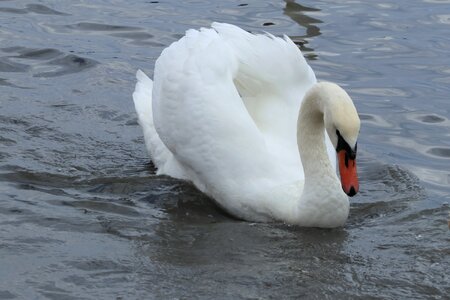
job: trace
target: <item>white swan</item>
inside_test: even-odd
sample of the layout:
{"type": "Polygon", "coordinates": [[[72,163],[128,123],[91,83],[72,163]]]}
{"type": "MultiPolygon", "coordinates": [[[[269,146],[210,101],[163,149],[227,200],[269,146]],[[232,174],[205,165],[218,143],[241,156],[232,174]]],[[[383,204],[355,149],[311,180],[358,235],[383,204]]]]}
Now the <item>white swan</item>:
{"type": "Polygon", "coordinates": [[[222,207],[234,216],[247,220],[267,222],[277,220],[302,226],[329,227],[343,226],[348,216],[349,204],[347,195],[353,196],[358,190],[355,159],[357,138],[360,126],[358,115],[352,101],[345,91],[333,83],[316,83],[315,75],[296,46],[288,37],[278,38],[268,34],[256,36],[230,24],[213,23],[211,29],[188,30],[185,36],[164,50],[156,62],[153,83],[141,70],[137,72],[137,84],[133,96],[139,122],[142,127],[147,149],[160,174],[192,181],[196,187],[213,198],[222,207]],[[341,182],[336,175],[336,151],[339,158],[341,182]]]}

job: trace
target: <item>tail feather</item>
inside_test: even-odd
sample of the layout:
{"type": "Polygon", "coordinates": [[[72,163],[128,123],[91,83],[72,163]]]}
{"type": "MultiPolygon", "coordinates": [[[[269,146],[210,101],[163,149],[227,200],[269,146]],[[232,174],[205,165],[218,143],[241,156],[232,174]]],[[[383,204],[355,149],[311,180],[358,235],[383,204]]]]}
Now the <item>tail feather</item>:
{"type": "Polygon", "coordinates": [[[152,103],[152,96],[153,82],[145,73],[140,70],[138,70],[136,74],[137,81],[134,93],[133,94],[133,99],[138,118],[138,121],[143,131],[146,148],[153,162],[158,169],[162,167],[168,160],[170,155],[170,152],[160,139],[157,133],[153,122],[152,103]]]}

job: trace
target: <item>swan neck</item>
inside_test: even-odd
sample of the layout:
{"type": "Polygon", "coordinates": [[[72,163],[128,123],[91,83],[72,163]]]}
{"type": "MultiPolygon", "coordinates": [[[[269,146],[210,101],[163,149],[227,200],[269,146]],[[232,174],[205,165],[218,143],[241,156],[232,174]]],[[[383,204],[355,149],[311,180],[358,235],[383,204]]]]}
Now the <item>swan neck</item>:
{"type": "Polygon", "coordinates": [[[299,114],[298,122],[297,137],[299,151],[304,171],[306,184],[309,179],[320,177],[319,182],[323,181],[325,175],[331,175],[332,179],[337,179],[336,173],[330,162],[327,151],[325,141],[325,126],[324,121],[329,101],[328,95],[322,91],[319,84],[315,84],[308,92],[302,102],[299,114]]]}
{"type": "Polygon", "coordinates": [[[331,163],[325,142],[325,129],[327,126],[327,120],[332,120],[336,107],[333,102],[333,98],[334,91],[319,83],[311,88],[303,99],[299,114],[297,130],[297,141],[305,176],[303,190],[300,198],[297,203],[297,222],[304,226],[335,227],[343,225],[348,216],[349,210],[349,203],[347,195],[342,190],[340,181],[336,173],[335,168],[331,163]]]}

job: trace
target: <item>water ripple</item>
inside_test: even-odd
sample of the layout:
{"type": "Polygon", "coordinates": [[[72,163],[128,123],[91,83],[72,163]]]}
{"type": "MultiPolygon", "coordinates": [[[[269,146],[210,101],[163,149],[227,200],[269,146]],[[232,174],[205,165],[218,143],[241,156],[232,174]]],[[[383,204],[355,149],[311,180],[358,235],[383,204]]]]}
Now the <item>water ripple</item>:
{"type": "Polygon", "coordinates": [[[39,49],[20,47],[10,47],[8,48],[2,48],[1,51],[8,54],[6,56],[0,57],[0,72],[11,72],[32,73],[34,77],[55,77],[80,72],[96,66],[98,62],[92,59],[83,57],[73,54],[66,54],[56,49],[45,48],[43,49],[39,49]]]}
{"type": "Polygon", "coordinates": [[[0,1],[0,87],[0,195],[0,298],[33,299],[40,298],[225,299],[292,298],[381,298],[392,299],[447,298],[450,240],[448,236],[450,131],[448,104],[450,70],[447,61],[450,45],[448,32],[449,0],[350,1],[340,0],[298,1],[149,1],[91,0],[72,1],[70,6],[57,1],[0,1]],[[147,155],[131,99],[137,67],[151,74],[156,60],[163,48],[182,36],[187,28],[209,25],[211,21],[232,22],[251,32],[267,31],[278,36],[288,34],[303,51],[320,80],[334,81],[344,86],[355,101],[362,121],[358,155],[360,193],[351,199],[351,213],[346,227],[332,230],[307,229],[281,224],[255,224],[233,219],[189,183],[156,175],[147,155]]]}
{"type": "Polygon", "coordinates": [[[27,4],[25,8],[19,9],[21,8],[16,8],[0,7],[0,13],[24,14],[33,13],[47,15],[53,15],[66,16],[70,14],[68,14],[54,10],[44,5],[40,4],[27,4]]]}
{"type": "Polygon", "coordinates": [[[442,158],[446,158],[449,159],[450,157],[450,148],[438,147],[432,147],[427,150],[427,154],[428,153],[434,156],[442,158]]]}

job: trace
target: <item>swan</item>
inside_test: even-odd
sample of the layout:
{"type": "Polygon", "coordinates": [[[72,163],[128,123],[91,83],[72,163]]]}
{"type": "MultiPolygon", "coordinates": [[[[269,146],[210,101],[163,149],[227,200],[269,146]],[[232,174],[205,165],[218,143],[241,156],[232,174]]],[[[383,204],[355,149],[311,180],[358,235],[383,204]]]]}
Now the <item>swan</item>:
{"type": "Polygon", "coordinates": [[[213,23],[210,28],[190,29],[182,38],[163,50],[155,65],[153,81],[140,70],[136,73],[137,81],[133,97],[139,123],[142,128],[146,147],[159,174],[190,181],[201,191],[213,198],[227,212],[238,218],[254,222],[269,222],[278,221],[308,227],[337,227],[345,225],[349,212],[349,196],[356,194],[359,187],[356,168],[357,139],[361,123],[350,96],[338,85],[328,82],[317,82],[315,75],[298,48],[286,35],[282,38],[267,34],[253,34],[231,24],[213,23]],[[337,158],[340,174],[340,180],[335,172],[337,158]]]}

